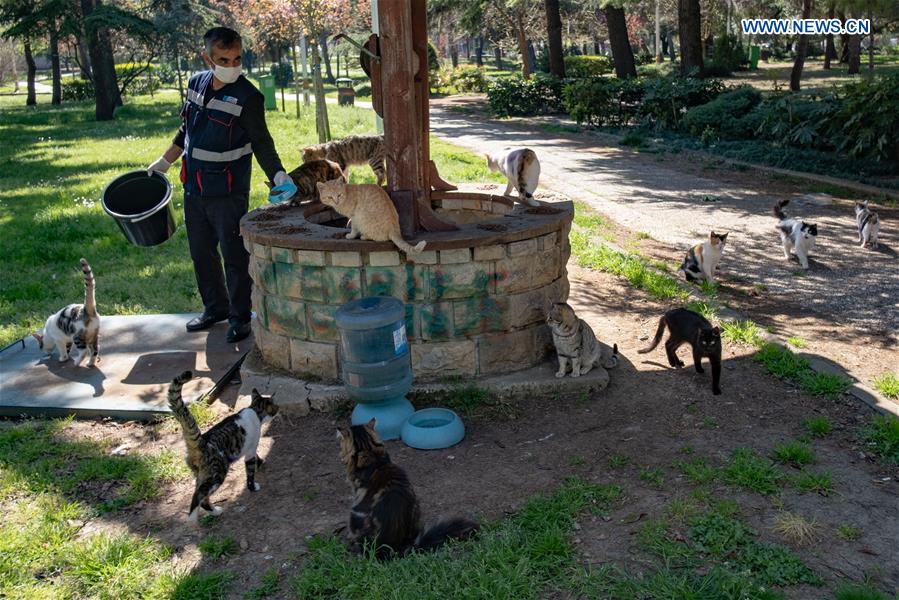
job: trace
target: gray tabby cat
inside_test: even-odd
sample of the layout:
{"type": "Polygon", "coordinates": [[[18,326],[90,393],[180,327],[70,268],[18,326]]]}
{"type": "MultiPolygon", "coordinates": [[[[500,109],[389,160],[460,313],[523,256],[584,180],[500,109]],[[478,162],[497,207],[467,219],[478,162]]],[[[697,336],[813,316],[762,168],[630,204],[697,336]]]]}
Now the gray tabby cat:
{"type": "Polygon", "coordinates": [[[325,159],[336,162],[345,175],[348,181],[349,174],[347,170],[348,165],[369,164],[377,179],[377,185],[383,185],[386,181],[385,164],[386,154],[382,135],[351,135],[341,139],[307,147],[303,151],[303,162],[325,159]]]}
{"type": "Polygon", "coordinates": [[[860,246],[863,248],[869,244],[873,248],[878,248],[878,238],[880,227],[879,217],[876,213],[868,208],[868,201],[862,203],[856,203],[855,210],[860,246]]]}
{"type": "Polygon", "coordinates": [[[90,354],[87,366],[93,367],[99,356],[98,341],[100,325],[100,318],[96,308],[95,293],[95,282],[91,267],[83,257],[80,262],[84,278],[85,296],[83,304],[70,304],[48,318],[41,332],[33,333],[33,337],[38,341],[40,349],[48,354],[52,354],[53,349],[57,348],[60,362],[68,361],[70,348],[74,344],[78,351],[77,356],[72,357],[77,367],[86,355],[90,354]]]}
{"type": "Polygon", "coordinates": [[[547,317],[547,322],[550,327],[559,362],[559,371],[555,374],[558,379],[566,375],[569,361],[571,365],[571,376],[576,377],[587,374],[595,366],[600,365],[606,368],[615,368],[619,362],[617,343],[611,348],[598,340],[590,327],[584,320],[577,317],[572,307],[566,303],[557,302],[552,304],[547,317]]]}
{"type": "Polygon", "coordinates": [[[261,434],[261,425],[270,420],[279,412],[271,397],[263,397],[254,387],[251,405],[235,414],[229,416],[204,433],[200,431],[196,421],[184,403],[182,397],[182,385],[193,377],[191,371],[185,371],[171,382],[168,394],[168,402],[173,415],[180,425],[187,448],[186,460],[187,464],[196,477],[195,488],[189,511],[189,520],[195,524],[198,519],[198,509],[202,508],[216,515],[221,514],[222,508],[210,504],[209,498],[224,482],[231,464],[242,458],[245,464],[248,490],[253,493],[261,488],[254,478],[256,469],[264,464],[256,453],[261,434]]]}

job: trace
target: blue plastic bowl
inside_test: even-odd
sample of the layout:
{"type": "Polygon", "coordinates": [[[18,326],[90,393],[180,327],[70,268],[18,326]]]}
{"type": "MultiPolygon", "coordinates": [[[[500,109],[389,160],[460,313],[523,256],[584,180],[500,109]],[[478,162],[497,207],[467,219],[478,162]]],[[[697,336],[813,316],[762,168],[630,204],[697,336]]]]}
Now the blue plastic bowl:
{"type": "Polygon", "coordinates": [[[405,444],[413,448],[425,450],[448,448],[458,443],[464,438],[465,428],[459,416],[451,410],[442,408],[427,408],[414,413],[404,422],[400,437],[405,444]]]}
{"type": "Polygon", "coordinates": [[[270,203],[280,203],[290,199],[297,193],[297,186],[291,182],[272,187],[268,199],[270,203]]]}

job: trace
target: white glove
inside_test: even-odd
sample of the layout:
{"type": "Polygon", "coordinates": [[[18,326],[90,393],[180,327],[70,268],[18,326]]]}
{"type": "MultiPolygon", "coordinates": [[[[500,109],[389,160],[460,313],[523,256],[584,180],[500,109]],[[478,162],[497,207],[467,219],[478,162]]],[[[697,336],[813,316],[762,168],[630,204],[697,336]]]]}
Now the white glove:
{"type": "Polygon", "coordinates": [[[278,171],[275,175],[273,179],[274,185],[277,186],[287,183],[293,183],[293,181],[287,173],[283,171],[278,171]]]}
{"type": "Polygon", "coordinates": [[[171,166],[171,163],[164,158],[166,157],[161,157],[147,167],[147,173],[150,177],[154,171],[164,175],[171,166]]]}

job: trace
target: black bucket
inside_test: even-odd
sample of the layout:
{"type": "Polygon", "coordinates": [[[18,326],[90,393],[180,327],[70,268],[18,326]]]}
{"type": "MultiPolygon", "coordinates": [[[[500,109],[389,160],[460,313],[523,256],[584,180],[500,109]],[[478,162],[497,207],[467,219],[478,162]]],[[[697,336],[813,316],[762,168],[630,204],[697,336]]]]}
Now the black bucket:
{"type": "Polygon", "coordinates": [[[177,229],[171,204],[171,187],[166,177],[155,172],[150,177],[145,170],[130,172],[120,176],[107,185],[101,196],[101,204],[106,213],[113,217],[127,239],[133,244],[140,246],[155,246],[169,239],[177,229]]]}

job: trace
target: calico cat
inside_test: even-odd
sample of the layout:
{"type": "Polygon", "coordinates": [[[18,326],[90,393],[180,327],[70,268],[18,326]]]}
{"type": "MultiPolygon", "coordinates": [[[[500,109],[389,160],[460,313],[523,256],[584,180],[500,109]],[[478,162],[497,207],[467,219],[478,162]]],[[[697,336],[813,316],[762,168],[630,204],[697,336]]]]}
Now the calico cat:
{"type": "Polygon", "coordinates": [[[316,183],[322,203],[332,207],[340,214],[350,219],[351,232],[346,235],[346,239],[360,238],[364,240],[383,241],[391,241],[401,250],[409,254],[418,254],[425,248],[426,242],[422,241],[413,247],[401,237],[398,215],[392,201],[382,187],[372,184],[348,185],[342,180],[334,180],[326,183],[316,183]]]}
{"type": "Polygon", "coordinates": [[[561,378],[565,376],[570,362],[571,366],[571,377],[577,377],[587,374],[594,366],[601,365],[606,368],[617,367],[619,358],[617,344],[610,348],[598,340],[589,325],[582,319],[578,318],[571,306],[566,303],[552,303],[546,320],[550,327],[559,362],[559,369],[554,376],[561,378]]]}
{"type": "Polygon", "coordinates": [[[349,174],[346,170],[349,165],[364,164],[368,163],[377,178],[377,185],[382,186],[386,181],[385,163],[386,154],[382,135],[351,135],[345,138],[307,147],[303,151],[303,161],[308,162],[319,159],[326,159],[336,162],[345,173],[349,174]]]}
{"type": "Polygon", "coordinates": [[[789,198],[780,201],[773,206],[773,213],[779,219],[778,228],[781,238],[785,258],[789,261],[791,249],[795,253],[803,269],[809,269],[808,258],[809,251],[814,247],[818,230],[815,224],[807,223],[797,218],[790,218],[783,212],[783,208],[789,203],[789,198]]]}
{"type": "Polygon", "coordinates": [[[862,203],[856,203],[855,210],[860,246],[863,248],[870,244],[872,248],[878,248],[878,238],[880,227],[879,217],[876,213],[868,208],[868,201],[862,203]]]}
{"type": "Polygon", "coordinates": [[[226,418],[202,434],[196,421],[181,398],[183,384],[192,378],[192,371],[185,371],[172,381],[168,393],[168,403],[174,417],[180,424],[187,449],[186,462],[196,478],[195,489],[190,506],[188,519],[195,524],[198,519],[198,509],[202,508],[216,515],[221,514],[222,508],[210,504],[210,496],[224,482],[231,464],[239,459],[243,458],[246,470],[247,488],[253,493],[261,488],[255,481],[255,470],[263,465],[263,461],[256,453],[261,434],[261,425],[271,420],[279,412],[271,397],[263,397],[254,387],[250,406],[226,418]]]}
{"type": "Polygon", "coordinates": [[[676,351],[683,343],[688,343],[692,346],[694,365],[698,373],[704,373],[701,363],[702,357],[708,357],[712,368],[712,388],[714,396],[721,394],[720,383],[722,347],[719,327],[712,327],[710,322],[697,313],[681,308],[667,311],[661,318],[654,338],[649,346],[637,352],[641,354],[649,353],[656,348],[663,336],[666,324],[671,334],[665,344],[666,353],[671,366],[677,368],[683,367],[684,363],[677,358],[676,351]]]}
{"type": "Polygon", "coordinates": [[[703,280],[713,283],[715,271],[721,259],[727,239],[728,233],[720,234],[710,231],[709,240],[691,247],[678,271],[684,272],[687,282],[699,282],[703,280]]]}
{"type": "Polygon", "coordinates": [[[291,206],[299,206],[304,200],[311,199],[315,202],[320,201],[316,183],[338,179],[346,180],[345,174],[336,162],[328,160],[312,160],[301,165],[288,174],[297,187],[297,191],[289,202],[291,206]]]}
{"type": "Polygon", "coordinates": [[[419,502],[404,470],[391,462],[390,456],[375,430],[377,420],[373,419],[366,424],[339,428],[336,435],[340,445],[340,458],[346,467],[348,479],[353,489],[354,498],[349,520],[350,548],[358,553],[366,542],[375,544],[377,558],[386,558],[394,554],[404,554],[412,550],[429,550],[437,548],[450,538],[467,539],[479,531],[478,523],[460,518],[444,520],[426,529],[422,528],[419,502]]]}
{"type": "Polygon", "coordinates": [[[522,148],[495,155],[485,155],[488,167],[492,171],[497,171],[505,175],[508,181],[507,187],[503,195],[508,196],[514,187],[518,192],[518,201],[531,206],[539,206],[539,202],[533,199],[532,195],[538,184],[540,173],[540,164],[534,151],[527,148],[522,148]]]}
{"type": "Polygon", "coordinates": [[[80,365],[85,356],[89,354],[88,367],[93,367],[99,358],[98,342],[100,326],[100,318],[96,308],[94,275],[88,262],[83,258],[79,261],[84,278],[85,295],[83,304],[70,304],[48,318],[42,330],[32,334],[39,344],[40,349],[50,355],[55,347],[58,351],[60,363],[68,360],[70,348],[74,344],[79,353],[73,359],[76,366],[80,365]]]}

